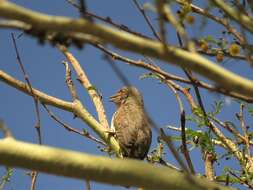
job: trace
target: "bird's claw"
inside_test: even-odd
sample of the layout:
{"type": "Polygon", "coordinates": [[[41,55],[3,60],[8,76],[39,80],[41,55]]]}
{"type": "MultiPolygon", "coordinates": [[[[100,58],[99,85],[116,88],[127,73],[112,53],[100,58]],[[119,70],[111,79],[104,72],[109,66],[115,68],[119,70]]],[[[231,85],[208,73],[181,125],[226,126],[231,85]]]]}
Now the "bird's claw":
{"type": "Polygon", "coordinates": [[[114,130],[110,129],[106,130],[105,129],[105,133],[106,133],[111,136],[115,136],[116,134],[116,132],[114,130]]]}

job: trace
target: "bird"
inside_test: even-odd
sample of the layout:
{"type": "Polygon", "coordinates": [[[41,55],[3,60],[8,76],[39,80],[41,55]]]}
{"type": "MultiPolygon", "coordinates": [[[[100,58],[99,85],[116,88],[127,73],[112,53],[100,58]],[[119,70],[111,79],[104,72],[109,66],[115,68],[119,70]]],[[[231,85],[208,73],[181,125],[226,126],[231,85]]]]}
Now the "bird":
{"type": "Polygon", "coordinates": [[[129,158],[142,160],[146,157],[150,147],[152,139],[152,134],[151,125],[148,117],[145,111],[144,107],[143,98],[141,94],[137,88],[133,86],[126,86],[121,88],[117,93],[110,97],[111,102],[115,103],[116,107],[116,111],[113,115],[111,122],[111,130],[115,132],[116,138],[118,140],[121,151],[124,158],[129,158]]]}

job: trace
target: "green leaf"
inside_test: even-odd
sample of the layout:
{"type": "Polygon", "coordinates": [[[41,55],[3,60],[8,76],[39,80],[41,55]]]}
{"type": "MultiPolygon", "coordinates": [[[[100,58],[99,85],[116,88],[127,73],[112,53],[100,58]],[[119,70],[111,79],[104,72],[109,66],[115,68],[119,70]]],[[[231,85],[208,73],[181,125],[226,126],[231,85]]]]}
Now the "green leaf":
{"type": "Polygon", "coordinates": [[[213,109],[212,112],[208,113],[211,114],[213,116],[214,116],[220,113],[223,105],[225,103],[222,101],[215,101],[214,104],[212,104],[213,109]]]}
{"type": "Polygon", "coordinates": [[[10,179],[13,174],[13,168],[8,167],[4,168],[6,169],[6,174],[1,178],[0,185],[0,190],[3,190],[5,185],[6,185],[7,182],[10,182],[10,179]]]}
{"type": "Polygon", "coordinates": [[[214,36],[209,35],[204,38],[207,42],[208,42],[216,44],[218,43],[217,40],[212,37],[214,36]]]}
{"type": "Polygon", "coordinates": [[[253,108],[249,105],[247,104],[246,106],[249,114],[251,114],[252,117],[253,115],[253,108]]]}
{"type": "Polygon", "coordinates": [[[196,137],[200,137],[203,136],[203,132],[199,130],[196,131],[191,129],[187,129],[186,131],[186,135],[192,138],[198,136],[196,137]]]}
{"type": "Polygon", "coordinates": [[[141,80],[148,78],[151,78],[161,80],[161,78],[155,73],[146,73],[142,74],[139,78],[141,80]]]}
{"type": "Polygon", "coordinates": [[[210,133],[206,132],[201,136],[200,143],[200,145],[202,149],[202,151],[206,151],[210,152],[215,153],[215,151],[212,141],[211,142],[212,137],[210,133]]]}
{"type": "Polygon", "coordinates": [[[236,183],[240,183],[240,180],[234,177],[229,174],[223,174],[225,175],[216,176],[216,180],[219,181],[223,181],[224,182],[228,180],[229,183],[232,184],[236,183]]]}
{"type": "Polygon", "coordinates": [[[181,143],[181,136],[172,136],[170,137],[172,141],[180,141],[181,143]]]}

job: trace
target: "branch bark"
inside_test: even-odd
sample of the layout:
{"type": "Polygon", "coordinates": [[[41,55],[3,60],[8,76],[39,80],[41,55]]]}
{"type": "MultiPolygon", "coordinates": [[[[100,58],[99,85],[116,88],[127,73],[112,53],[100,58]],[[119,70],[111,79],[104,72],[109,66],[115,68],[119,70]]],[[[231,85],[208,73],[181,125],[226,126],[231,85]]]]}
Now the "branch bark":
{"type": "Polygon", "coordinates": [[[29,169],[48,173],[58,175],[80,179],[85,179],[105,183],[109,183],[115,185],[142,187],[146,189],[156,189],[158,188],[162,190],[173,189],[188,190],[192,189],[197,190],[203,189],[210,190],[216,189],[223,190],[227,190],[232,188],[225,187],[201,178],[185,175],[184,173],[178,172],[169,168],[161,166],[157,167],[151,164],[145,163],[140,161],[127,159],[112,159],[104,157],[93,156],[78,152],[70,151],[39,145],[32,144],[14,140],[11,137],[0,140],[0,164],[9,166],[29,169]]]}

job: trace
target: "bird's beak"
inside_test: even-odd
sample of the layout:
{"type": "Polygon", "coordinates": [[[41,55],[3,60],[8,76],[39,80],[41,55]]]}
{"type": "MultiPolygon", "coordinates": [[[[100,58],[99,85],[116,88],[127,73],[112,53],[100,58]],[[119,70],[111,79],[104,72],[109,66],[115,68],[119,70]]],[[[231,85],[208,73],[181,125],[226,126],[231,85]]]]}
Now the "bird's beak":
{"type": "Polygon", "coordinates": [[[109,97],[109,100],[112,102],[118,102],[120,98],[120,96],[117,92],[116,94],[109,97]]]}

